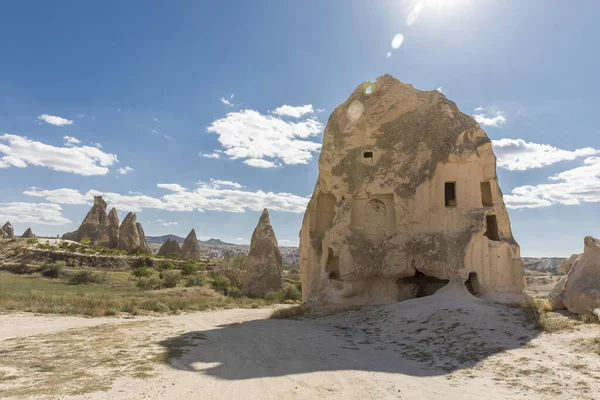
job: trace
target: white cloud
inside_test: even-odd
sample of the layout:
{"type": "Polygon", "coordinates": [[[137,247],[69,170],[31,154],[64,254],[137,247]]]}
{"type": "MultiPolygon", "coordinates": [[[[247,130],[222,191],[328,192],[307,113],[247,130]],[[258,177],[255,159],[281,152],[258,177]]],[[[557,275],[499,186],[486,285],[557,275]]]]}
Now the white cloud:
{"type": "Polygon", "coordinates": [[[506,122],[506,118],[500,113],[499,112],[496,116],[492,117],[487,117],[483,114],[474,114],[473,116],[476,121],[481,125],[487,126],[491,126],[496,127],[505,123],[506,122]]]}
{"type": "MultiPolygon", "coordinates": [[[[216,187],[220,187],[224,186],[229,187],[236,189],[239,189],[243,187],[242,185],[236,182],[224,180],[220,180],[210,179],[211,184],[212,184],[216,187]]],[[[201,182],[198,183],[201,184],[201,182]]]]}
{"type": "Polygon", "coordinates": [[[510,194],[503,197],[508,208],[531,208],[546,207],[554,204],[571,205],[578,205],[582,202],[596,203],[600,202],[600,157],[589,157],[584,160],[584,165],[560,173],[550,177],[549,180],[555,183],[550,183],[535,185],[529,185],[518,187],[512,190],[510,194]]]}
{"type": "Polygon", "coordinates": [[[483,107],[479,106],[474,110],[475,114],[472,115],[475,120],[481,125],[486,126],[497,127],[506,123],[507,119],[503,113],[499,111],[493,112],[491,109],[486,112],[483,107]]]}
{"type": "Polygon", "coordinates": [[[38,115],[37,119],[45,122],[52,125],[59,126],[69,125],[73,124],[73,121],[58,116],[54,116],[46,114],[43,114],[39,116],[38,115]]]}
{"type": "Polygon", "coordinates": [[[600,151],[592,148],[585,148],[577,149],[572,151],[560,149],[547,144],[542,144],[527,142],[522,139],[512,139],[505,138],[492,141],[493,147],[498,160],[497,161],[498,167],[514,171],[522,171],[535,168],[540,168],[554,164],[566,160],[574,160],[581,157],[586,157],[599,154],[600,151]]]}
{"type": "Polygon", "coordinates": [[[175,192],[185,192],[187,189],[182,186],[178,184],[164,184],[161,183],[157,184],[158,189],[159,188],[175,192]]]}
{"type": "Polygon", "coordinates": [[[235,106],[230,102],[231,101],[225,98],[226,97],[221,97],[221,99],[220,99],[222,103],[230,107],[231,107],[235,106]]]}
{"type": "Polygon", "coordinates": [[[288,116],[296,118],[300,118],[304,115],[314,113],[313,106],[310,104],[306,105],[300,106],[293,106],[283,105],[275,109],[272,113],[276,115],[283,116],[288,116]]]}
{"type": "MultiPolygon", "coordinates": [[[[206,131],[219,135],[219,143],[227,150],[222,153],[232,159],[251,159],[246,164],[259,167],[274,166],[276,162],[264,160],[264,158],[274,159],[288,165],[293,164],[305,164],[312,159],[314,153],[320,150],[322,144],[306,140],[323,132],[323,125],[316,119],[312,117],[303,119],[297,122],[286,121],[276,116],[264,115],[254,110],[240,110],[242,111],[228,113],[226,117],[213,121],[206,131]],[[251,161],[260,159],[264,162],[251,161]]],[[[218,158],[216,150],[212,155],[200,154],[205,157],[218,158]]]]}
{"type": "Polygon", "coordinates": [[[155,122],[159,122],[159,119],[157,118],[153,118],[154,123],[155,122]]]}
{"type": "Polygon", "coordinates": [[[443,87],[439,86],[441,87],[439,87],[434,90],[438,91],[438,92],[443,94],[444,93],[443,91],[443,87]]]}
{"type": "Polygon", "coordinates": [[[280,164],[270,161],[262,159],[253,159],[255,158],[251,159],[244,160],[244,163],[250,166],[258,168],[276,168],[281,166],[280,164]]]}
{"type": "Polygon", "coordinates": [[[401,34],[399,33],[395,35],[393,39],[392,38],[391,47],[394,49],[398,49],[402,44],[404,40],[404,36],[401,34]]]}
{"type": "Polygon", "coordinates": [[[80,146],[58,147],[31,140],[25,137],[11,134],[2,134],[0,138],[0,168],[6,168],[13,167],[24,168],[29,165],[46,167],[56,171],[68,172],[84,176],[99,175],[104,175],[108,173],[109,167],[118,162],[117,155],[104,152],[97,148],[86,146],[80,146]],[[2,140],[8,144],[1,144],[2,140]]]}
{"type": "Polygon", "coordinates": [[[91,144],[95,147],[99,149],[102,149],[103,147],[100,143],[96,142],[92,142],[91,144]]]}
{"type": "Polygon", "coordinates": [[[143,195],[123,195],[115,193],[90,190],[84,194],[74,189],[41,190],[33,187],[23,194],[48,199],[53,199],[56,203],[65,204],[91,204],[94,195],[102,195],[110,205],[124,211],[133,211],[138,212],[149,208],[170,211],[218,211],[238,213],[242,213],[248,210],[261,211],[265,208],[274,211],[301,213],[305,211],[309,197],[303,197],[288,193],[275,193],[271,192],[242,190],[231,182],[227,185],[217,181],[205,184],[191,191],[177,184],[158,184],[157,187],[169,190],[171,192],[159,198],[143,195]]]}
{"type": "Polygon", "coordinates": [[[86,115],[82,114],[77,114],[78,119],[79,118],[82,118],[86,115]]]}
{"type": "Polygon", "coordinates": [[[92,203],[93,197],[87,197],[81,194],[78,190],[72,189],[42,190],[35,187],[31,187],[31,188],[23,193],[26,195],[34,196],[38,197],[42,197],[49,201],[53,203],[64,204],[74,204],[79,205],[92,203]]]}
{"type": "Polygon", "coordinates": [[[69,146],[70,145],[74,145],[81,144],[81,141],[74,137],[68,136],[64,136],[63,138],[65,141],[65,145],[69,146]]]}
{"type": "Polygon", "coordinates": [[[134,171],[134,169],[129,166],[124,166],[126,167],[122,167],[117,170],[117,174],[122,175],[126,175],[129,173],[134,171]]]}
{"type": "Polygon", "coordinates": [[[222,154],[222,151],[220,150],[214,150],[214,152],[212,153],[199,153],[200,156],[206,158],[220,159],[222,154]]]}
{"type": "Polygon", "coordinates": [[[62,209],[58,204],[42,203],[14,202],[10,203],[0,203],[0,220],[3,221],[9,220],[15,223],[31,223],[47,225],[63,225],[71,222],[70,220],[64,217],[61,213],[62,209]]]}
{"type": "Polygon", "coordinates": [[[390,59],[389,58],[393,55],[392,54],[391,52],[387,52],[386,54],[386,58],[390,59]]]}
{"type": "Polygon", "coordinates": [[[419,15],[422,10],[423,6],[422,2],[417,2],[413,8],[410,11],[406,18],[406,25],[410,26],[414,24],[418,18],[419,15]]]}
{"type": "Polygon", "coordinates": [[[165,226],[169,226],[176,225],[179,223],[177,222],[163,222],[162,225],[165,226]]]}

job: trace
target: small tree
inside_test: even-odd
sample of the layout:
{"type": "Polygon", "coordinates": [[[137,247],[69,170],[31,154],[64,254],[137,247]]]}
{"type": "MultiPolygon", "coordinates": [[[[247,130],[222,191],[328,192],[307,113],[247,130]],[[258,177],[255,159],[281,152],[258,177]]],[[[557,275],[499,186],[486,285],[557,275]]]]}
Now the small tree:
{"type": "Polygon", "coordinates": [[[239,256],[232,258],[225,258],[221,264],[214,270],[213,275],[219,275],[225,277],[230,282],[231,286],[241,290],[244,274],[246,273],[247,263],[247,258],[243,256],[239,256]]]}

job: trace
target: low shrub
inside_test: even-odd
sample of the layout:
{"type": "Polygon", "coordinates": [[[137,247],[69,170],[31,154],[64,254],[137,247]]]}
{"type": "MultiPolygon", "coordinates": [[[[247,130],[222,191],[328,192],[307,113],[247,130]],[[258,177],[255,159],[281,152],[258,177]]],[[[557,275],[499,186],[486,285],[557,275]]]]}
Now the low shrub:
{"type": "Polygon", "coordinates": [[[39,241],[38,240],[37,238],[30,238],[28,239],[27,240],[27,244],[35,244],[39,241]]]}
{"type": "Polygon", "coordinates": [[[216,291],[224,295],[227,295],[229,288],[230,290],[231,285],[229,280],[219,275],[215,275],[212,280],[210,284],[211,288],[212,288],[216,291]]]}
{"type": "Polygon", "coordinates": [[[156,277],[141,277],[137,282],[137,287],[141,289],[148,290],[154,290],[161,289],[163,286],[163,282],[159,279],[156,277]]]}
{"type": "Polygon", "coordinates": [[[283,288],[278,291],[278,296],[279,294],[280,301],[291,300],[300,300],[302,299],[302,295],[301,293],[295,285],[291,284],[285,284],[283,288]]]}
{"type": "Polygon", "coordinates": [[[196,274],[198,270],[198,266],[196,263],[192,262],[187,262],[181,267],[182,273],[185,276],[189,275],[196,274]]]}
{"type": "Polygon", "coordinates": [[[146,250],[140,247],[127,251],[128,256],[129,255],[149,255],[152,253],[148,250],[146,250]]]}
{"type": "Polygon", "coordinates": [[[86,285],[88,284],[101,283],[107,280],[106,273],[99,273],[88,270],[83,270],[75,273],[69,278],[69,283],[77,285],[82,284],[86,285]]]}
{"type": "Polygon", "coordinates": [[[204,286],[205,284],[205,279],[204,274],[200,273],[196,273],[196,274],[188,276],[186,280],[185,286],[187,287],[200,286],[204,286]]]}
{"type": "Polygon", "coordinates": [[[175,268],[175,266],[173,262],[169,261],[163,261],[158,265],[158,269],[162,271],[163,270],[171,270],[175,268]]]}
{"type": "Polygon", "coordinates": [[[145,266],[141,266],[132,270],[132,274],[137,277],[139,278],[146,277],[146,278],[151,276],[152,274],[152,270],[149,268],[145,266]]]}
{"type": "Polygon", "coordinates": [[[231,286],[231,287],[228,288],[226,295],[229,297],[237,299],[244,297],[244,293],[239,288],[231,286]]]}
{"type": "Polygon", "coordinates": [[[80,240],[80,243],[84,245],[89,245],[91,243],[92,239],[91,237],[84,237],[84,238],[80,240]]]}
{"type": "Polygon", "coordinates": [[[277,301],[279,297],[277,292],[273,291],[269,291],[271,292],[267,292],[265,296],[265,300],[270,301],[277,301]]]}
{"type": "Polygon", "coordinates": [[[181,273],[178,271],[164,271],[160,273],[160,277],[165,288],[172,288],[176,287],[178,283],[181,278],[181,273]]]}
{"type": "Polygon", "coordinates": [[[59,278],[61,274],[63,267],[64,269],[65,263],[63,262],[56,262],[54,263],[47,263],[42,266],[42,268],[41,272],[42,276],[53,279],[59,278]]]}

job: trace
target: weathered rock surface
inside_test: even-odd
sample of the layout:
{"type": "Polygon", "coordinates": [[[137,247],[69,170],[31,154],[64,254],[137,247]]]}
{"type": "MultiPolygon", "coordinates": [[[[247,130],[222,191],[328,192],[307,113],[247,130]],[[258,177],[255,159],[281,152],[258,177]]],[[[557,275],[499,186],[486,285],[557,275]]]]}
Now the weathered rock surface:
{"type": "Polygon", "coordinates": [[[181,255],[181,249],[179,244],[176,240],[172,240],[168,237],[167,239],[160,248],[157,254],[159,256],[165,256],[180,257],[181,255]]]}
{"type": "Polygon", "coordinates": [[[91,240],[91,243],[96,244],[104,227],[106,224],[107,214],[106,210],[107,208],[107,204],[101,196],[94,196],[94,202],[92,207],[77,230],[73,232],[65,233],[62,238],[79,242],[88,236],[91,240]]]}
{"type": "Polygon", "coordinates": [[[140,233],[137,224],[137,217],[135,213],[129,212],[124,219],[121,224],[119,230],[119,238],[118,249],[128,251],[134,250],[143,247],[142,240],[140,237],[140,233]]]}
{"type": "Polygon", "coordinates": [[[567,276],[565,275],[559,279],[555,286],[549,294],[549,300],[551,305],[554,310],[561,310],[566,308],[562,299],[561,295],[565,288],[567,281],[567,276]]]}
{"type": "Polygon", "coordinates": [[[584,250],[583,254],[575,254],[577,261],[573,263],[571,268],[566,276],[561,278],[551,293],[550,300],[553,306],[557,309],[565,308],[574,313],[583,314],[594,312],[596,308],[600,307],[600,240],[589,236],[584,239],[584,250]]]}
{"type": "Polygon", "coordinates": [[[145,236],[145,233],[141,224],[142,223],[136,222],[136,225],[140,239],[140,248],[146,252],[150,251],[150,248],[145,236]]]}
{"type": "Polygon", "coordinates": [[[31,228],[28,228],[21,236],[21,238],[35,238],[35,236],[31,228]]]}
{"type": "Polygon", "coordinates": [[[10,238],[14,238],[14,229],[10,221],[7,221],[2,227],[3,234],[4,236],[2,237],[10,238]]]}
{"type": "Polygon", "coordinates": [[[267,209],[264,209],[262,214],[252,236],[249,254],[248,254],[246,271],[243,277],[242,288],[245,294],[255,297],[264,297],[268,291],[275,291],[283,287],[282,270],[282,258],[274,231],[271,225],[269,215],[267,209]]]}
{"type": "Polygon", "coordinates": [[[118,216],[117,210],[114,208],[112,208],[108,215],[104,226],[100,228],[100,233],[98,238],[95,244],[109,248],[117,248],[119,241],[119,230],[120,222],[118,216]]]}
{"type": "Polygon", "coordinates": [[[192,259],[196,260],[200,259],[200,247],[197,238],[195,230],[196,229],[192,229],[184,241],[181,248],[181,257],[187,259],[192,259]]]}
{"type": "Polygon", "coordinates": [[[581,258],[582,254],[573,254],[570,258],[561,263],[560,267],[562,271],[566,274],[568,274],[572,268],[578,261],[581,258]]]}
{"type": "Polygon", "coordinates": [[[325,130],[319,164],[319,176],[305,215],[300,233],[300,265],[304,301],[356,303],[395,301],[431,293],[459,275],[476,294],[499,293],[521,296],[525,285],[519,246],[512,236],[509,219],[496,176],[496,160],[489,138],[473,118],[460,112],[454,103],[437,91],[420,91],[385,74],[375,82],[360,85],[344,103],[332,112],[325,130]]]}

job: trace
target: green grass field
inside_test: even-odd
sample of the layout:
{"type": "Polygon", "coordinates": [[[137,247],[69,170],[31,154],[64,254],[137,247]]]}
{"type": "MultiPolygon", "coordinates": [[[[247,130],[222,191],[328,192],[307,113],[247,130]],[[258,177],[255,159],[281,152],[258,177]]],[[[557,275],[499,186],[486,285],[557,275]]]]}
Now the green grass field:
{"type": "Polygon", "coordinates": [[[222,308],[257,308],[267,304],[264,300],[243,298],[236,299],[220,295],[211,289],[203,287],[177,288],[152,291],[143,290],[135,287],[135,281],[129,278],[133,276],[127,272],[108,272],[107,284],[81,285],[72,285],[59,280],[42,278],[39,274],[27,275],[17,275],[0,271],[0,310],[26,311],[30,312],[96,316],[110,316],[125,312],[133,315],[157,313],[177,313],[183,311],[198,311],[222,308]]]}

